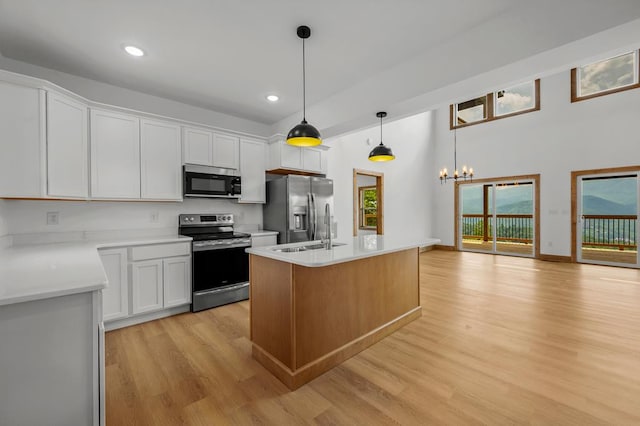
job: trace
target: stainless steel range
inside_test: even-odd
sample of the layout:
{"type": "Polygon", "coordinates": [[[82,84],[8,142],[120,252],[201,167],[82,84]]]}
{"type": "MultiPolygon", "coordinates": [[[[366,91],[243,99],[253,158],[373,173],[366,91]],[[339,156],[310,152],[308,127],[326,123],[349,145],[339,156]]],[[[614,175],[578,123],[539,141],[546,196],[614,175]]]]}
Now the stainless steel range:
{"type": "Polygon", "coordinates": [[[192,250],[192,284],[193,294],[191,311],[195,312],[249,298],[249,267],[248,255],[244,249],[251,246],[251,239],[250,234],[235,232],[233,228],[234,220],[233,214],[179,214],[179,234],[193,237],[192,250]]]}

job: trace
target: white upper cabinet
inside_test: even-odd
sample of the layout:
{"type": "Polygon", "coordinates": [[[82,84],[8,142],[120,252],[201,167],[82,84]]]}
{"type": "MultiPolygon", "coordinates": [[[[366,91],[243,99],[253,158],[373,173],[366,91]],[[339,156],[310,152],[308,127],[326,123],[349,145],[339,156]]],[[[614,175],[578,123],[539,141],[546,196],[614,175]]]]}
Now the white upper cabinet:
{"type": "Polygon", "coordinates": [[[280,162],[277,168],[303,169],[302,160],[302,149],[298,147],[285,144],[283,144],[278,147],[279,151],[280,162]]]}
{"type": "Polygon", "coordinates": [[[138,118],[131,115],[96,109],[91,109],[91,198],[130,199],[140,198],[140,124],[138,118]]]}
{"type": "Polygon", "coordinates": [[[213,166],[217,167],[235,169],[239,169],[239,138],[233,136],[216,133],[214,133],[213,148],[213,166]]]}
{"type": "Polygon", "coordinates": [[[0,82],[0,197],[43,197],[45,180],[44,171],[45,139],[45,92],[42,90],[8,83],[0,82]]]}
{"type": "Polygon", "coordinates": [[[269,170],[286,169],[322,174],[320,173],[326,173],[326,147],[307,147],[303,148],[289,145],[283,140],[271,141],[269,146],[270,154],[270,159],[269,170]]]}
{"type": "Polygon", "coordinates": [[[203,128],[183,127],[183,143],[184,163],[220,167],[220,168],[239,169],[239,138],[234,136],[220,133],[216,133],[203,128]]]}
{"type": "Polygon", "coordinates": [[[302,152],[302,168],[306,170],[313,171],[322,172],[322,161],[323,153],[320,149],[308,148],[301,148],[302,152]]]}
{"type": "Polygon", "coordinates": [[[188,164],[205,165],[211,166],[213,163],[213,132],[201,129],[187,127],[183,127],[183,141],[184,163],[188,164]]]}
{"type": "Polygon", "coordinates": [[[141,197],[145,199],[168,200],[182,200],[182,169],[180,127],[172,123],[142,119],[141,124],[140,153],[141,163],[141,197]]]}
{"type": "Polygon", "coordinates": [[[266,185],[265,180],[266,158],[266,146],[264,142],[254,140],[240,139],[240,171],[242,182],[242,194],[239,203],[266,203],[266,185]]]}
{"type": "Polygon", "coordinates": [[[88,152],[87,105],[74,100],[70,98],[54,92],[47,92],[47,196],[54,197],[88,198],[88,152]]]}

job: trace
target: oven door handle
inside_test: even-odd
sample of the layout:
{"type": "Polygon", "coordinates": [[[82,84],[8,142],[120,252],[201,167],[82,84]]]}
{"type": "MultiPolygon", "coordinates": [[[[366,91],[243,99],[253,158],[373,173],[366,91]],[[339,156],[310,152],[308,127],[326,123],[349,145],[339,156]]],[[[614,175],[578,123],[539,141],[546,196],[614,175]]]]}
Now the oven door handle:
{"type": "Polygon", "coordinates": [[[233,248],[247,248],[251,247],[251,243],[239,243],[237,244],[224,245],[206,246],[193,246],[192,248],[193,252],[210,251],[217,250],[221,250],[233,248]]]}

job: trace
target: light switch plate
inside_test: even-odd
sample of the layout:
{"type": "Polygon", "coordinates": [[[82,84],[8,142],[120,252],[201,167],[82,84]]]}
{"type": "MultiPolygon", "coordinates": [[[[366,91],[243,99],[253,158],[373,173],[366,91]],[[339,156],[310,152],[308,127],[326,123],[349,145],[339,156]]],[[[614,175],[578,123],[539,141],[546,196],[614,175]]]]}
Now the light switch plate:
{"type": "Polygon", "coordinates": [[[47,212],[46,215],[46,221],[47,225],[58,225],[59,223],[59,212],[47,212]]]}

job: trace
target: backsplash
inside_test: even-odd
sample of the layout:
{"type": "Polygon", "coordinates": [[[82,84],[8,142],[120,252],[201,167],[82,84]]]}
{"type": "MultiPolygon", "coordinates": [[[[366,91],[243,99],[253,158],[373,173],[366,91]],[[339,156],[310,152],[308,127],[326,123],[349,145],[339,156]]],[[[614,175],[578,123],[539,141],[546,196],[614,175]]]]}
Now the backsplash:
{"type": "Polygon", "coordinates": [[[6,208],[7,202],[4,200],[0,200],[0,237],[7,235],[9,232],[7,218],[6,220],[7,214],[7,206],[6,208]]]}
{"type": "Polygon", "coordinates": [[[262,226],[262,204],[239,204],[234,201],[222,199],[187,199],[183,202],[134,202],[86,201],[0,200],[0,237],[3,232],[13,234],[42,233],[102,233],[106,231],[114,231],[135,230],[142,233],[170,232],[177,233],[178,215],[182,213],[234,213],[237,226],[262,226]]]}

